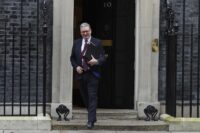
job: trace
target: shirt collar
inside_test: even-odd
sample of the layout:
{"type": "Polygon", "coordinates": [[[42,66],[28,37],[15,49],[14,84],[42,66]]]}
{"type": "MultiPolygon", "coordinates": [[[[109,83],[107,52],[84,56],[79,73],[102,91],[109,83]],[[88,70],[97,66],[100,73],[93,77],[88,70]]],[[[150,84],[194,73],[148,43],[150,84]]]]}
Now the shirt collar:
{"type": "MultiPolygon", "coordinates": [[[[91,37],[88,38],[88,43],[90,43],[91,39],[91,37]]],[[[83,37],[82,42],[85,42],[85,39],[83,37]]]]}

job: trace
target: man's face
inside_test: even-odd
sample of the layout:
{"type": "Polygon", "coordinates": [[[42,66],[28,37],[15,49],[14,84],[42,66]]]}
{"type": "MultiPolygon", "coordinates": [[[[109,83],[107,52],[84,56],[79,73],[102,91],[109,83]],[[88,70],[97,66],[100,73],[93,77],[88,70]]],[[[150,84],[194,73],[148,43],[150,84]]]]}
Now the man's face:
{"type": "Polygon", "coordinates": [[[82,37],[85,38],[89,38],[90,37],[92,32],[91,31],[90,27],[88,26],[84,27],[81,27],[80,32],[82,37]]]}

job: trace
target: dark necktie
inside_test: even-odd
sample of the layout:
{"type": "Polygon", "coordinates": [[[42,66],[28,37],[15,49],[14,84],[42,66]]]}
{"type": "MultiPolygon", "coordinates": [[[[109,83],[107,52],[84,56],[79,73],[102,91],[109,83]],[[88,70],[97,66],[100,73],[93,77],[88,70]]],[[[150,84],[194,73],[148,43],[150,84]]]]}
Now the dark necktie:
{"type": "Polygon", "coordinates": [[[89,40],[85,39],[85,43],[83,51],[81,53],[82,60],[82,64],[84,71],[87,71],[89,67],[84,58],[83,57],[85,53],[87,50],[87,48],[89,44],[88,45],[88,41],[89,40]]]}

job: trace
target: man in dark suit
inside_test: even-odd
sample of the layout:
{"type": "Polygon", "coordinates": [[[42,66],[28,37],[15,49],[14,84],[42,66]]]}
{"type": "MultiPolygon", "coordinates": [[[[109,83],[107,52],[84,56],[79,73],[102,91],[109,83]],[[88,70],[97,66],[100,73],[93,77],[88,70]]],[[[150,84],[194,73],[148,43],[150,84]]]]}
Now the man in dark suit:
{"type": "Polygon", "coordinates": [[[91,36],[92,31],[90,25],[87,23],[82,23],[80,26],[80,33],[82,37],[74,41],[70,59],[74,70],[77,72],[77,78],[80,82],[81,85],[80,90],[81,95],[84,103],[87,108],[88,114],[88,119],[87,126],[89,129],[93,128],[94,124],[97,120],[96,118],[97,98],[97,92],[99,80],[101,75],[99,69],[104,62],[105,60],[104,51],[100,40],[95,38],[91,36]],[[98,57],[94,57],[92,54],[90,60],[86,60],[86,58],[84,58],[88,48],[90,45],[94,45],[95,48],[98,49],[99,53],[98,57]]]}

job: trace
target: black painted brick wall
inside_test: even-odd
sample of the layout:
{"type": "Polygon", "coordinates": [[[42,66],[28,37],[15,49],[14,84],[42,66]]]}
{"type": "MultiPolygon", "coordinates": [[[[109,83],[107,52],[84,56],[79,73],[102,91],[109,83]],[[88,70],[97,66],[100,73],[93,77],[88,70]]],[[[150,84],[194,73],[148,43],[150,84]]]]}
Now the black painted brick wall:
{"type": "MultiPolygon", "coordinates": [[[[20,98],[20,86],[19,88],[20,82],[20,49],[21,15],[21,0],[0,0],[0,19],[6,18],[9,20],[6,24],[7,35],[6,44],[6,65],[5,65],[5,37],[0,35],[0,102],[2,102],[4,98],[4,87],[6,90],[6,102],[11,102],[12,98],[12,88],[14,91],[14,102],[19,102],[20,98]],[[4,71],[6,66],[6,87],[4,82],[5,80],[5,75],[4,71]],[[12,33],[14,28],[14,45],[12,42],[13,38],[12,33]],[[12,53],[14,48],[14,54],[12,53]],[[14,79],[12,78],[14,75],[14,79]]],[[[22,102],[26,102],[28,98],[29,80],[29,62],[30,64],[30,82],[31,102],[36,102],[36,75],[37,71],[36,67],[37,59],[37,45],[36,36],[37,26],[36,28],[37,22],[37,0],[23,0],[22,17],[23,22],[22,25],[22,48],[21,69],[22,67],[21,76],[22,82],[21,86],[22,102]],[[31,32],[33,36],[31,38],[31,44],[29,44],[28,29],[29,24],[31,24],[31,32]],[[29,57],[29,45],[30,49],[30,59],[29,57]]],[[[51,100],[51,84],[52,52],[52,28],[53,0],[46,0],[47,4],[47,14],[48,12],[47,21],[48,25],[47,46],[47,91],[47,101],[50,102],[51,100]]],[[[42,102],[43,90],[43,63],[42,65],[43,57],[43,48],[42,37],[39,37],[38,51],[38,55],[39,59],[38,62],[38,92],[39,102],[42,102]]],[[[43,33],[42,32],[43,20],[43,14],[42,10],[43,0],[39,0],[39,34],[43,33]]],[[[0,22],[0,34],[5,34],[4,22],[0,22]]]]}
{"type": "MultiPolygon", "coordinates": [[[[175,12],[175,18],[178,22],[180,27],[179,28],[178,36],[177,53],[177,98],[180,99],[181,97],[181,93],[182,85],[185,85],[184,86],[185,91],[184,98],[188,100],[189,98],[189,90],[192,89],[193,91],[192,96],[194,101],[195,98],[196,100],[197,94],[197,77],[198,71],[197,73],[198,53],[198,32],[199,4],[199,0],[186,0],[185,9],[185,37],[183,35],[183,0],[168,0],[172,3],[172,7],[175,12]],[[182,83],[183,69],[182,65],[183,61],[183,58],[184,60],[184,84],[182,83]],[[184,51],[184,59],[183,57],[182,51],[183,47],[183,36],[185,39],[184,44],[185,44],[184,51]],[[193,39],[191,36],[191,27],[192,23],[194,27],[193,32],[193,39]],[[193,48],[191,51],[191,42],[193,42],[193,48]],[[191,65],[191,61],[193,60],[192,67],[191,65]]],[[[166,55],[167,51],[166,50],[167,46],[166,45],[165,35],[166,26],[165,13],[165,8],[164,1],[166,0],[161,0],[160,11],[160,44],[159,65],[159,97],[160,101],[165,99],[166,81],[166,55]]]]}

